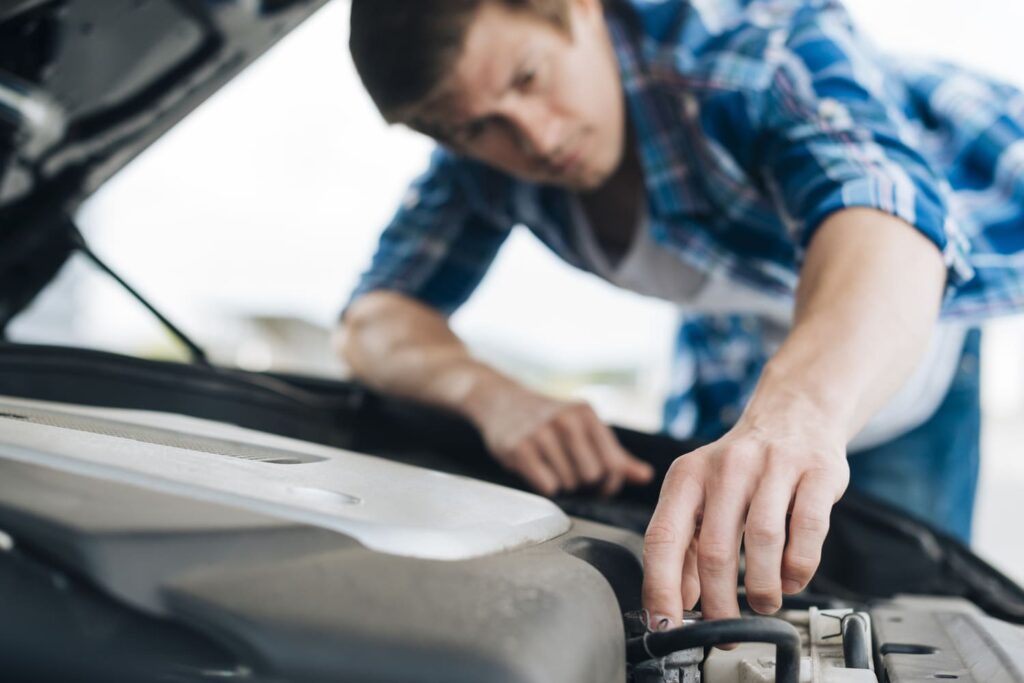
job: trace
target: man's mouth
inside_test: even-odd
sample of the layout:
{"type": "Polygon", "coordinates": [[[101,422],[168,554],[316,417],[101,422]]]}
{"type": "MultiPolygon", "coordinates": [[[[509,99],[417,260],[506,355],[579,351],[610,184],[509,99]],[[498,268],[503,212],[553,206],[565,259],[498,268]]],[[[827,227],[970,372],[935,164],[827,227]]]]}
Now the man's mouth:
{"type": "Polygon", "coordinates": [[[549,162],[548,166],[554,174],[560,176],[570,174],[578,168],[583,159],[583,151],[581,146],[570,149],[567,153],[563,154],[549,162]]]}

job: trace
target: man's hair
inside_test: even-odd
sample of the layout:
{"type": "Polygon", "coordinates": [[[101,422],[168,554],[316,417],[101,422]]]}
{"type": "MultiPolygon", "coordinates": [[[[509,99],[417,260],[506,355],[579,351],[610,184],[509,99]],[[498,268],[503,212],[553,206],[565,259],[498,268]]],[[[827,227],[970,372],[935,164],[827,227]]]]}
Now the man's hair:
{"type": "Polygon", "coordinates": [[[384,118],[392,122],[405,120],[409,111],[430,97],[452,71],[462,51],[467,33],[479,9],[490,2],[532,14],[565,31],[569,30],[569,0],[352,0],[350,28],[350,49],[358,73],[366,89],[384,118]]]}

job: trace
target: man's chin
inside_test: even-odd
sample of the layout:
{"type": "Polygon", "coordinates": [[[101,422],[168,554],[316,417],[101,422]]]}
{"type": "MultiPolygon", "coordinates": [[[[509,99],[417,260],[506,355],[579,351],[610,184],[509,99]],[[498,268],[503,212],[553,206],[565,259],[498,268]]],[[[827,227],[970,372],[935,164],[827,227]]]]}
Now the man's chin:
{"type": "Polygon", "coordinates": [[[610,173],[600,173],[592,171],[590,172],[583,172],[560,178],[553,183],[568,190],[580,193],[585,193],[594,191],[599,189],[606,184],[611,175],[610,173]]]}
{"type": "Polygon", "coordinates": [[[584,193],[595,191],[604,185],[604,178],[596,177],[589,177],[575,180],[572,184],[571,189],[577,192],[584,193]]]}
{"type": "Polygon", "coordinates": [[[601,172],[590,169],[580,169],[572,173],[553,175],[516,175],[520,180],[543,185],[552,186],[575,192],[584,193],[597,190],[604,186],[611,177],[612,173],[601,172]]]}

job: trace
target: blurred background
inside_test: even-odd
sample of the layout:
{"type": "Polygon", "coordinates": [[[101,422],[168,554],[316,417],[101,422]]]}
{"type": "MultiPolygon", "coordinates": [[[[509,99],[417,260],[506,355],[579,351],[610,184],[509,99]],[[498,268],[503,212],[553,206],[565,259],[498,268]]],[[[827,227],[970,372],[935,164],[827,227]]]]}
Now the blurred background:
{"type": "MultiPolygon", "coordinates": [[[[361,89],[347,54],[347,2],[334,0],[112,180],[82,208],[79,220],[96,251],[220,362],[255,370],[278,369],[335,376],[345,372],[330,353],[328,338],[337,316],[409,180],[424,168],[431,143],[407,130],[386,128],[361,89]]],[[[510,238],[478,292],[455,317],[452,325],[478,355],[547,392],[589,400],[606,420],[642,429],[657,430],[677,312],[667,304],[622,292],[561,263],[523,229],[510,238]]],[[[1014,523],[1024,510],[1024,317],[995,320],[986,327],[983,354],[984,431],[981,487],[975,525],[976,550],[1019,581],[1024,581],[1024,538],[1014,523]]],[[[995,0],[846,0],[863,27],[886,49],[954,60],[1024,86],[1024,45],[1017,34],[1024,23],[1024,5],[995,0]]],[[[14,324],[10,336],[19,341],[70,343],[157,358],[185,358],[175,341],[122,291],[82,261],[72,261],[34,307],[14,324]]]]}

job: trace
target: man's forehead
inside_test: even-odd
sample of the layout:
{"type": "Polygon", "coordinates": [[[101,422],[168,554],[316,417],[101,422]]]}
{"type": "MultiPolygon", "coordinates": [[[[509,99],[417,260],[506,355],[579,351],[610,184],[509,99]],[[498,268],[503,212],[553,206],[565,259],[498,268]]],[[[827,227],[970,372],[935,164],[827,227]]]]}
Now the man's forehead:
{"type": "Polygon", "coordinates": [[[417,105],[414,111],[407,116],[405,123],[414,128],[435,137],[446,137],[465,121],[471,118],[469,110],[464,104],[460,104],[461,97],[458,93],[446,90],[435,94],[417,105]]]}
{"type": "Polygon", "coordinates": [[[471,22],[460,50],[452,65],[451,72],[418,107],[413,120],[445,125],[458,124],[484,114],[509,86],[520,59],[537,38],[536,31],[551,30],[543,21],[522,12],[514,12],[498,3],[485,3],[471,22]]]}
{"type": "Polygon", "coordinates": [[[493,101],[500,97],[509,84],[510,76],[514,71],[517,54],[513,47],[491,51],[470,49],[468,45],[459,56],[452,71],[419,106],[415,116],[416,120],[443,125],[455,125],[478,116],[485,112],[493,101]]]}
{"type": "Polygon", "coordinates": [[[451,124],[472,117],[472,104],[474,99],[480,99],[479,95],[474,98],[466,85],[449,78],[427,99],[421,105],[417,114],[418,119],[438,124],[451,124]]]}

